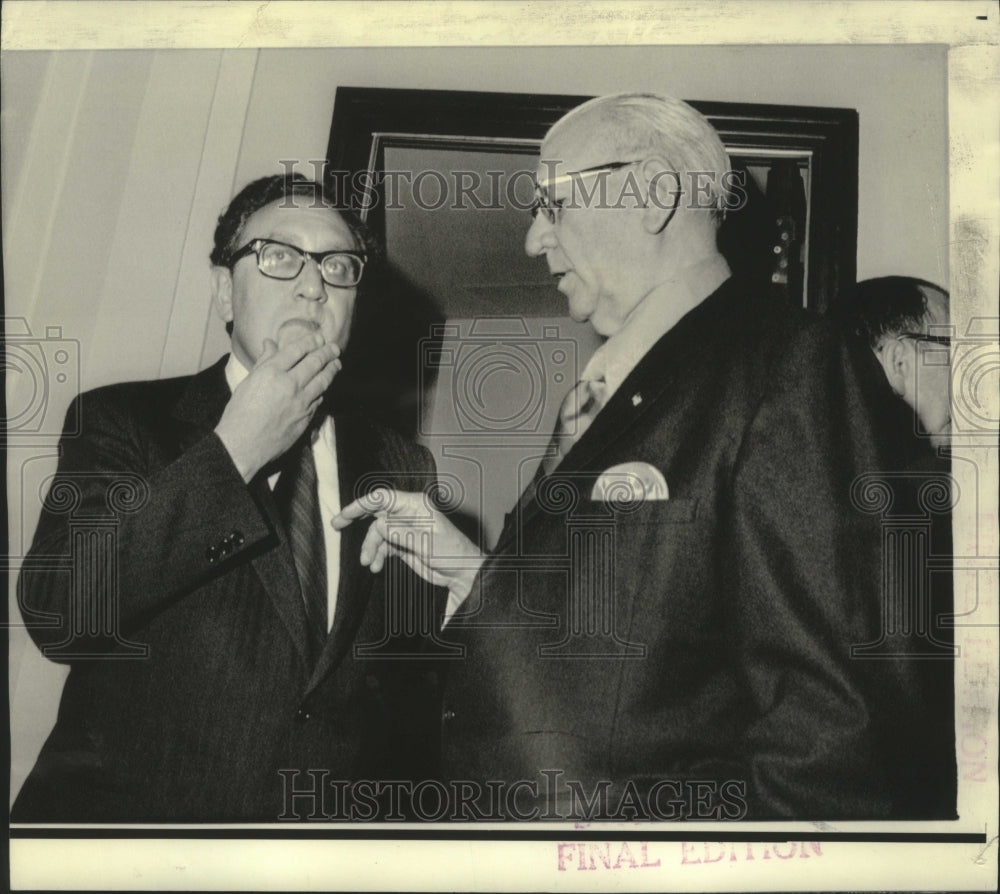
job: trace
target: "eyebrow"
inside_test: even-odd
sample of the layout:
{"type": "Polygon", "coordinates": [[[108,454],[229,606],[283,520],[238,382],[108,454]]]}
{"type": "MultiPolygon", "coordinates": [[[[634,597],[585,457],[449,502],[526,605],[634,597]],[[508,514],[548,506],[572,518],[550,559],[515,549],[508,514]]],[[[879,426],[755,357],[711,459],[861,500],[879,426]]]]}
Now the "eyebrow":
{"type": "MultiPolygon", "coordinates": [[[[269,234],[251,237],[250,241],[257,239],[280,242],[298,248],[302,248],[297,243],[300,237],[298,236],[293,236],[281,231],[272,231],[269,234]]],[[[352,244],[351,246],[330,248],[321,250],[313,253],[318,254],[323,254],[333,252],[357,252],[362,250],[352,244]]]]}

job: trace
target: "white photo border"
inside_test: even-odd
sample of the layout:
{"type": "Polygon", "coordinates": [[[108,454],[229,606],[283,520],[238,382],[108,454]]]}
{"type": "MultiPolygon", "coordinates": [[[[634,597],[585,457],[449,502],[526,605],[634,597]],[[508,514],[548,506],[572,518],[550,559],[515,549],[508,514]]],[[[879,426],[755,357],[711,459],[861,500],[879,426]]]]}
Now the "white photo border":
{"type": "MultiPolygon", "coordinates": [[[[996,318],[1000,286],[1000,102],[1000,33],[996,3],[904,0],[897,2],[653,2],[366,2],[318,3],[30,2],[3,3],[2,52],[30,49],[75,49],[267,47],[566,46],[602,44],[684,45],[705,44],[946,44],[948,48],[950,259],[953,321],[961,334],[975,318],[996,318]]],[[[853,841],[828,837],[817,851],[761,844],[749,860],[745,844],[710,851],[707,826],[691,830],[691,842],[654,842],[642,828],[604,826],[610,838],[627,836],[632,849],[623,863],[619,840],[614,845],[620,867],[643,871],[583,872],[571,860],[582,829],[545,825],[546,831],[566,834],[560,842],[511,840],[511,827],[477,825],[463,842],[462,827],[448,827],[444,839],[405,839],[365,826],[364,837],[336,837],[343,827],[309,826],[307,837],[280,837],[289,827],[231,827],[235,839],[214,834],[216,827],[184,827],[190,838],[163,829],[131,827],[140,837],[112,838],[107,829],[60,838],[56,829],[10,840],[11,889],[232,890],[679,890],[994,890],[997,873],[997,650],[982,653],[990,717],[987,762],[991,777],[972,801],[966,786],[959,805],[975,822],[909,823],[780,824],[780,831],[793,835],[850,833],[866,837],[889,830],[898,840],[853,841]],[[981,841],[939,844],[905,840],[906,834],[927,831],[968,833],[981,841]],[[494,840],[473,840],[471,833],[496,835],[494,840]]],[[[979,514],[955,516],[956,554],[972,555],[976,567],[956,580],[956,602],[962,586],[987,583],[984,626],[955,631],[960,646],[971,635],[997,644],[997,446],[956,447],[956,479],[979,492],[979,514]],[[982,480],[962,478],[971,462],[982,480]]],[[[772,824],[743,824],[738,831],[758,840],[779,828],[772,824]]]]}

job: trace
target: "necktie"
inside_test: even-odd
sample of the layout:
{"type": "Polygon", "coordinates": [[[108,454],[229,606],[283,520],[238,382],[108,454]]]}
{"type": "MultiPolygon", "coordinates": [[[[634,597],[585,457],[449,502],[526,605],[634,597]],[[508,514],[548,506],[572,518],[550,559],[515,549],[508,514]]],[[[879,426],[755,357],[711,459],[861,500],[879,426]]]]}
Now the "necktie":
{"type": "Polygon", "coordinates": [[[573,446],[589,427],[602,407],[606,384],[603,378],[593,379],[581,379],[565,397],[560,407],[559,415],[548,451],[541,464],[542,475],[550,475],[573,446]]]}
{"type": "Polygon", "coordinates": [[[563,399],[555,428],[546,453],[532,479],[522,492],[516,505],[506,516],[500,539],[504,537],[514,524],[518,524],[522,512],[535,498],[542,480],[552,473],[572,447],[589,427],[602,407],[606,396],[607,385],[603,375],[596,378],[585,378],[578,381],[574,387],[563,399]]]}
{"type": "Polygon", "coordinates": [[[274,491],[274,498],[287,532],[310,628],[315,644],[323,642],[327,633],[328,584],[326,570],[325,545],[317,488],[317,475],[310,439],[307,437],[289,452],[274,491]]]}

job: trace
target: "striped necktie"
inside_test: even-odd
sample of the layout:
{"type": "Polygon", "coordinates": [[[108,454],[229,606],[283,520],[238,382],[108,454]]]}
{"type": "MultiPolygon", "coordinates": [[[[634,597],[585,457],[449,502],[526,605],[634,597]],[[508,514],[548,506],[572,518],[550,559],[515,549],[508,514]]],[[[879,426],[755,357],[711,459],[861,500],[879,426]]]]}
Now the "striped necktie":
{"type": "Polygon", "coordinates": [[[561,404],[558,418],[548,451],[541,464],[542,475],[550,475],[561,462],[573,446],[587,430],[602,407],[606,389],[606,381],[602,377],[581,379],[566,396],[561,404]]]}
{"type": "Polygon", "coordinates": [[[579,380],[574,387],[563,399],[555,428],[546,453],[531,480],[523,490],[513,509],[506,515],[499,539],[503,539],[514,525],[518,524],[522,514],[527,506],[535,499],[542,481],[553,472],[571,448],[587,429],[602,407],[606,396],[607,385],[603,375],[598,378],[588,378],[579,380]]]}
{"type": "Polygon", "coordinates": [[[311,634],[316,646],[326,638],[327,630],[328,585],[326,569],[325,544],[317,487],[317,474],[310,439],[308,435],[290,450],[274,491],[274,498],[287,532],[311,634]]]}

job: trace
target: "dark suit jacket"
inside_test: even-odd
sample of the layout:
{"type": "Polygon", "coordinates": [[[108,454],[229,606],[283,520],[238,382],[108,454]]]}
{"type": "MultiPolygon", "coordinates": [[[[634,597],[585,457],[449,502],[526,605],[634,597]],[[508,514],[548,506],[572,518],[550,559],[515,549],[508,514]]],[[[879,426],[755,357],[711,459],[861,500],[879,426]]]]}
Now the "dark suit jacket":
{"type": "Polygon", "coordinates": [[[496,794],[479,802],[495,816],[678,818],[786,817],[835,819],[888,816],[897,808],[885,741],[900,747],[876,707],[894,700],[892,688],[875,697],[883,681],[880,663],[852,661],[851,646],[878,639],[881,544],[878,517],[859,510],[851,486],[859,472],[882,467],[865,385],[855,375],[857,357],[826,325],[769,305],[731,280],[688,314],[647,353],[536,495],[510,517],[463,613],[446,627],[447,638],[465,647],[466,658],[452,663],[445,691],[443,771],[452,780],[505,780],[508,800],[496,794]],[[615,507],[589,499],[601,471],[636,460],[663,472],[670,500],[615,507]]]}
{"type": "Polygon", "coordinates": [[[888,573],[883,578],[885,612],[879,638],[865,646],[855,658],[861,663],[877,663],[879,673],[870,700],[880,718],[887,772],[894,795],[893,815],[908,819],[949,818],[956,817],[957,770],[955,749],[953,553],[949,494],[961,498],[952,481],[949,451],[933,448],[926,436],[918,436],[918,421],[912,408],[892,391],[881,366],[866,343],[861,345],[858,372],[871,394],[873,425],[883,459],[877,471],[865,478],[873,506],[877,503],[888,573]]]}
{"type": "MultiPolygon", "coordinates": [[[[14,821],[264,821],[335,814],[335,804],[287,797],[286,787],[310,791],[314,776],[282,777],[278,770],[318,770],[328,781],[425,776],[436,756],[439,709],[434,707],[434,675],[405,660],[355,657],[351,645],[378,644],[387,636],[388,601],[428,597],[428,591],[393,561],[394,587],[387,592],[388,573],[373,575],[357,561],[365,526],[354,526],[341,537],[340,586],[333,629],[318,658],[309,648],[305,612],[289,548],[264,473],[245,485],[213,429],[229,396],[223,361],[193,377],[112,386],[83,394],[71,406],[65,431],[82,433],[62,440],[60,461],[20,582],[21,607],[33,637],[48,658],[71,663],[56,724],[13,808],[14,821]]],[[[337,416],[336,423],[341,499],[351,501],[357,484],[372,473],[400,488],[421,489],[434,469],[429,453],[361,419],[337,416]]],[[[412,652],[419,624],[373,653],[412,652]]]]}

